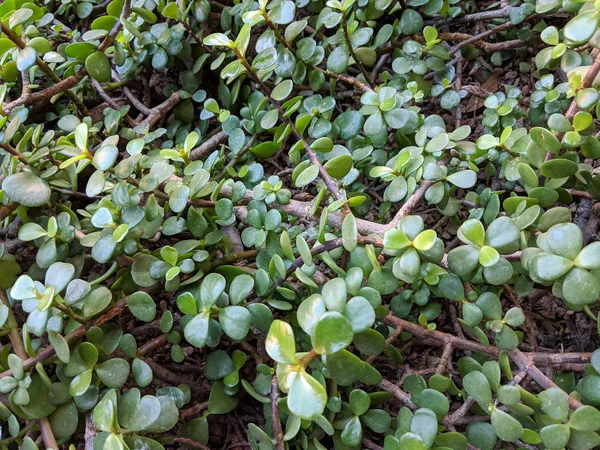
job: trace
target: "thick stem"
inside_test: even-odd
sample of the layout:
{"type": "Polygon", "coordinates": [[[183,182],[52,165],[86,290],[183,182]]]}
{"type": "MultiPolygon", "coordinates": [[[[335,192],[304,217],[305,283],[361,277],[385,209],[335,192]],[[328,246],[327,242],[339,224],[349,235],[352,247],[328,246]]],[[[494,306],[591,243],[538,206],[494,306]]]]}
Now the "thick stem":
{"type": "Polygon", "coordinates": [[[447,343],[444,345],[444,349],[436,370],[436,374],[441,374],[445,371],[448,364],[453,351],[453,347],[452,343],[447,343]]]}
{"type": "Polygon", "coordinates": [[[576,409],[584,405],[580,401],[570,396],[551,380],[542,372],[538,368],[535,363],[534,358],[530,355],[525,354],[518,349],[514,349],[510,353],[511,358],[521,370],[527,371],[528,375],[542,387],[545,389],[552,388],[559,388],[563,392],[567,399],[569,405],[572,409],[576,409]]]}
{"type": "MultiPolygon", "coordinates": [[[[314,206],[312,202],[306,202],[295,200],[291,200],[285,204],[275,204],[271,206],[297,218],[307,220],[314,220],[313,213],[314,206]]],[[[373,234],[383,236],[386,230],[394,226],[392,223],[388,224],[381,224],[357,218],[356,220],[358,232],[362,235],[368,235],[373,234]]],[[[329,212],[328,217],[328,225],[339,230],[341,229],[345,215],[337,212],[329,212]]],[[[226,197],[231,197],[232,191],[230,186],[224,185],[220,190],[219,194],[226,197]]],[[[242,207],[234,207],[237,216],[243,218],[247,215],[246,209],[242,207]]],[[[249,201],[254,198],[252,190],[247,190],[244,196],[244,201],[249,201]]]]}
{"type": "Polygon", "coordinates": [[[249,250],[235,253],[231,253],[231,254],[223,258],[215,260],[211,263],[211,268],[215,268],[220,266],[229,264],[253,258],[257,256],[260,251],[256,249],[252,249],[254,250],[249,250]]]}
{"type": "Polygon", "coordinates": [[[9,330],[9,339],[13,347],[13,349],[16,355],[23,360],[27,360],[28,356],[27,352],[21,337],[19,333],[19,328],[11,306],[6,293],[4,290],[0,290],[0,299],[4,305],[8,308],[8,315],[6,325],[9,330]]]}
{"type": "Polygon", "coordinates": [[[367,438],[363,438],[363,440],[362,445],[366,448],[370,450],[384,450],[384,448],[378,445],[367,438]]]}
{"type": "Polygon", "coordinates": [[[512,6],[506,6],[496,10],[485,11],[469,14],[452,19],[447,18],[433,19],[425,21],[425,25],[436,25],[452,23],[471,23],[500,18],[504,18],[508,17],[512,9],[512,6]]]}
{"type": "Polygon", "coordinates": [[[180,99],[179,93],[175,92],[166,100],[162,103],[156,106],[150,110],[148,116],[139,124],[148,124],[150,128],[152,127],[161,119],[172,109],[179,103],[180,99]]]}
{"type": "Polygon", "coordinates": [[[207,409],[209,405],[208,401],[201,403],[197,403],[189,408],[181,410],[180,412],[180,416],[181,420],[185,420],[189,417],[194,416],[207,409]]]}
{"type": "MultiPolygon", "coordinates": [[[[38,56],[37,60],[42,62],[45,66],[38,64],[41,70],[55,82],[55,84],[41,91],[32,93],[24,84],[22,94],[20,98],[3,106],[4,115],[8,115],[12,110],[21,105],[26,106],[47,101],[53,96],[63,92],[73,101],[81,112],[87,115],[90,115],[85,106],[70,90],[82,80],[87,73],[85,66],[82,66],[80,70],[75,74],[62,81],[38,56]]],[[[99,46],[97,51],[102,52],[108,48],[122,27],[122,21],[117,22],[99,46]]],[[[122,18],[126,18],[130,13],[130,0],[126,0],[121,15],[122,18]]],[[[15,35],[12,37],[19,37],[15,35]]]]}
{"type": "Polygon", "coordinates": [[[84,77],[85,73],[81,71],[39,92],[32,92],[26,93],[17,99],[9,103],[5,104],[2,108],[6,116],[9,115],[11,111],[20,106],[27,106],[45,102],[55,95],[67,91],[79,83],[84,77]]]}
{"type": "Polygon", "coordinates": [[[7,217],[15,210],[20,206],[17,202],[13,202],[6,205],[1,206],[0,209],[0,221],[2,221],[7,217]]]}
{"type": "Polygon", "coordinates": [[[422,180],[419,186],[415,192],[409,197],[396,214],[390,224],[392,228],[396,227],[396,226],[401,219],[412,213],[412,212],[423,198],[430,186],[434,184],[434,182],[429,180],[422,180]]]}
{"type": "Polygon", "coordinates": [[[85,416],[84,446],[85,444],[84,450],[94,450],[94,440],[96,436],[98,431],[92,419],[92,413],[88,412],[85,416]]]}
{"type": "MultiPolygon", "coordinates": [[[[420,182],[419,186],[405,202],[389,224],[389,228],[395,228],[400,220],[406,216],[410,215],[423,198],[428,190],[434,183],[434,181],[422,179],[420,182]]],[[[449,156],[446,156],[437,162],[438,165],[446,165],[449,161],[449,156]]]]}
{"type": "Polygon", "coordinates": [[[466,415],[470,408],[475,402],[471,397],[468,397],[462,405],[456,410],[451,414],[448,415],[443,419],[442,424],[447,427],[453,426],[457,421],[466,415]]]}
{"type": "Polygon", "coordinates": [[[198,147],[192,150],[189,157],[190,160],[202,160],[208,156],[211,152],[221,144],[227,140],[228,136],[224,131],[221,131],[209,138],[205,141],[198,147]]]}
{"type": "Polygon", "coordinates": [[[39,419],[40,430],[42,437],[46,450],[58,450],[59,448],[48,418],[39,419]]]}
{"type": "Polygon", "coordinates": [[[14,148],[10,145],[9,144],[0,142],[0,148],[1,148],[7,152],[14,156],[25,165],[29,165],[29,161],[27,157],[21,153],[20,153],[14,148]]]}
{"type": "MultiPolygon", "coordinates": [[[[38,56],[36,58],[36,63],[40,70],[55,83],[59,83],[62,81],[44,61],[38,56]]],[[[22,50],[26,47],[26,45],[19,36],[10,29],[8,27],[3,21],[1,23],[2,32],[14,43],[22,50]]],[[[89,115],[89,112],[81,100],[71,91],[68,89],[64,91],[69,98],[84,115],[89,115]]]]}
{"type": "Polygon", "coordinates": [[[156,349],[168,343],[168,338],[167,334],[162,334],[139,347],[137,352],[137,356],[140,357],[144,356],[150,353],[156,349]]]}

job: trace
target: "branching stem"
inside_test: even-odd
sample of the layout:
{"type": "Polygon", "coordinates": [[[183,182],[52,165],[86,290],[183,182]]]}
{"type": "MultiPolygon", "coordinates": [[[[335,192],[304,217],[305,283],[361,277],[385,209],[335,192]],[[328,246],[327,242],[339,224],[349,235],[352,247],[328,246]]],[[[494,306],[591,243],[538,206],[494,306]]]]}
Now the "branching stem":
{"type": "MultiPolygon", "coordinates": [[[[337,185],[325,168],[320,162],[315,153],[303,137],[298,131],[293,121],[289,118],[285,118],[290,127],[295,137],[302,142],[305,151],[311,163],[319,168],[319,174],[329,190],[336,200],[344,199],[344,197],[338,188],[337,185]]],[[[268,98],[270,102],[280,113],[282,118],[285,117],[285,112],[278,102],[272,98],[271,91],[264,83],[254,71],[242,53],[238,50],[234,48],[234,52],[249,74],[259,86],[264,95],[268,98]]],[[[346,212],[349,212],[349,208],[345,205],[346,212]]]]}

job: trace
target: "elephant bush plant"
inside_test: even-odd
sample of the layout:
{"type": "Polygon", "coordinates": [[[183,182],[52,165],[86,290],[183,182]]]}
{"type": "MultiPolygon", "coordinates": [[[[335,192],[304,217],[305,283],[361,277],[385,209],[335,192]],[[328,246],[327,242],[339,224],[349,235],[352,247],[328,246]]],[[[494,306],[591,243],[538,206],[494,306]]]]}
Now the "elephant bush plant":
{"type": "Polygon", "coordinates": [[[164,449],[351,450],[600,449],[600,131],[600,2],[589,0],[40,0],[4,0],[0,7],[0,449],[159,450],[164,449]]]}

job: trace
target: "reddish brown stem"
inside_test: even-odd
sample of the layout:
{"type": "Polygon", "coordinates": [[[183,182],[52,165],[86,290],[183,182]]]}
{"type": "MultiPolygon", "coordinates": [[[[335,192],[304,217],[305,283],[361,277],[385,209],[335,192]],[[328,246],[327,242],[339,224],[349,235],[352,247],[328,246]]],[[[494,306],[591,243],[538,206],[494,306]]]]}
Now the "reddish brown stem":
{"type": "MultiPolygon", "coordinates": [[[[578,89],[579,90],[585,89],[591,87],[596,77],[600,72],[600,53],[599,51],[592,64],[583,79],[578,89]]],[[[580,109],[577,104],[576,95],[575,95],[566,113],[565,112],[565,117],[571,121],[580,109]]],[[[546,156],[546,160],[550,160],[554,158],[554,155],[552,153],[548,152],[546,156]]],[[[560,141],[561,141],[565,133],[558,133],[556,137],[560,141]]]]}
{"type": "Polygon", "coordinates": [[[0,221],[2,221],[7,217],[15,210],[18,208],[19,204],[15,202],[13,202],[6,205],[0,207],[0,221]]]}
{"type": "Polygon", "coordinates": [[[276,375],[273,375],[271,385],[270,399],[271,401],[271,409],[272,425],[273,433],[276,444],[276,450],[285,450],[285,445],[283,439],[283,432],[281,423],[278,403],[279,395],[279,389],[276,375]]]}
{"type": "MultiPolygon", "coordinates": [[[[94,320],[91,320],[68,334],[65,338],[68,344],[71,345],[83,338],[88,330],[94,326],[100,327],[100,326],[121,314],[127,306],[128,296],[119,301],[108,311],[94,320]]],[[[55,355],[55,351],[52,345],[49,345],[34,356],[23,361],[23,367],[25,371],[30,370],[38,363],[43,362],[47,360],[55,355]]],[[[12,376],[12,372],[10,369],[0,373],[0,379],[8,376],[12,376]]]]}
{"type": "MultiPolygon", "coordinates": [[[[418,324],[404,320],[390,314],[384,317],[383,322],[392,327],[402,326],[404,330],[423,340],[442,346],[449,342],[457,349],[471,351],[480,353],[494,357],[498,357],[502,350],[493,346],[486,346],[470,340],[435,330],[431,330],[418,324]]],[[[554,353],[532,352],[527,354],[532,360],[534,364],[539,366],[556,365],[567,363],[589,363],[591,357],[591,353],[554,353]]]]}
{"type": "Polygon", "coordinates": [[[405,405],[409,408],[414,410],[418,407],[412,402],[410,394],[406,392],[399,387],[395,384],[385,379],[380,382],[378,386],[382,389],[390,393],[399,400],[405,405]]]}
{"type": "MultiPolygon", "coordinates": [[[[593,82],[600,72],[600,51],[597,55],[594,60],[594,61],[584,77],[581,84],[577,90],[581,90],[592,86],[593,82]]],[[[571,121],[575,115],[580,109],[577,104],[576,97],[574,97],[565,115],[571,121]]]]}
{"type": "MultiPolygon", "coordinates": [[[[423,339],[428,339],[440,345],[452,344],[456,348],[464,350],[469,350],[496,357],[503,351],[499,348],[491,346],[486,347],[478,343],[456,336],[435,330],[431,330],[422,326],[399,318],[392,315],[389,315],[384,318],[385,323],[392,326],[402,326],[404,330],[409,332],[416,337],[423,339]]],[[[537,364],[541,365],[545,362],[565,362],[574,356],[573,354],[561,353],[554,354],[536,353],[528,353],[527,356],[517,348],[508,353],[520,370],[526,370],[529,375],[544,389],[558,386],[537,368],[537,364]]],[[[582,405],[579,401],[569,396],[566,392],[562,391],[567,398],[571,408],[575,409],[582,405]]],[[[591,354],[576,354],[580,361],[589,361],[591,354]]]]}

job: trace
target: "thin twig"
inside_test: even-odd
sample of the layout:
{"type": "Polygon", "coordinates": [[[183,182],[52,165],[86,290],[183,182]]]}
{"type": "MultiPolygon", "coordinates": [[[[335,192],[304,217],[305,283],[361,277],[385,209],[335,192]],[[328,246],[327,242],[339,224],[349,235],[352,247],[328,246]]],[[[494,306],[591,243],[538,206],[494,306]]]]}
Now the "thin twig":
{"type": "MultiPolygon", "coordinates": [[[[392,315],[388,315],[384,318],[384,322],[392,326],[403,326],[404,330],[409,332],[419,338],[428,338],[441,345],[445,345],[450,342],[455,348],[473,351],[496,357],[503,351],[496,347],[490,346],[486,347],[478,343],[456,336],[427,328],[399,318],[392,315]]],[[[543,388],[559,387],[538,369],[536,359],[540,362],[544,362],[548,361],[546,354],[534,353],[528,353],[527,356],[517,348],[508,353],[517,366],[522,370],[526,370],[531,377],[543,388]]],[[[561,390],[564,393],[571,408],[576,409],[583,404],[569,395],[561,390]]],[[[567,359],[573,356],[564,353],[553,354],[553,361],[561,360],[563,356],[567,359]]],[[[578,354],[580,358],[589,361],[590,354],[578,354]]]]}
{"type": "MultiPolygon", "coordinates": [[[[83,338],[89,329],[94,326],[100,327],[100,326],[121,314],[126,309],[129,296],[120,300],[109,310],[95,320],[91,320],[65,336],[65,339],[69,345],[71,345],[83,338]]],[[[30,370],[38,363],[43,362],[47,360],[55,355],[55,351],[52,345],[49,345],[34,356],[23,361],[23,368],[25,371],[30,370]]],[[[9,376],[13,376],[12,371],[10,369],[0,373],[0,379],[9,376]]]]}
{"type": "MultiPolygon", "coordinates": [[[[383,322],[392,327],[402,326],[404,331],[407,331],[423,341],[425,340],[442,346],[449,342],[457,349],[473,351],[497,358],[502,351],[499,347],[489,346],[485,346],[479,343],[457,336],[435,330],[431,330],[418,324],[410,322],[389,314],[383,318],[383,322]]],[[[544,366],[550,365],[557,366],[566,363],[589,363],[591,357],[591,353],[582,352],[566,353],[529,352],[526,358],[530,358],[535,365],[544,366]]]]}
{"type": "MultiPolygon", "coordinates": [[[[403,330],[402,326],[397,326],[394,330],[386,339],[384,350],[394,343],[397,338],[399,337],[403,330]]],[[[381,353],[380,351],[380,353],[373,355],[369,356],[366,361],[368,364],[372,364],[372,363],[381,353]]]]}
{"type": "MultiPolygon", "coordinates": [[[[305,151],[311,163],[319,168],[319,174],[329,191],[337,201],[345,198],[340,191],[335,182],[321,163],[316,154],[296,128],[294,121],[287,117],[282,107],[272,98],[271,91],[255,72],[246,59],[239,50],[234,49],[234,52],[245,68],[259,86],[264,95],[268,98],[269,102],[277,109],[287,122],[296,138],[302,142],[305,151]]],[[[349,211],[347,204],[344,204],[347,213],[349,211]]]]}
{"type": "MultiPolygon", "coordinates": [[[[92,83],[96,90],[99,96],[106,102],[107,102],[110,107],[116,110],[120,107],[106,92],[99,82],[93,78],[91,78],[92,83]]],[[[136,125],[135,121],[127,114],[125,117],[130,127],[135,127],[136,125]]]]}
{"type": "Polygon", "coordinates": [[[279,388],[277,380],[277,376],[275,374],[272,376],[270,397],[271,403],[271,408],[272,428],[274,437],[276,444],[276,450],[285,450],[285,445],[283,439],[283,432],[280,418],[278,402],[279,396],[279,388]]]}
{"type": "Polygon", "coordinates": [[[449,55],[451,56],[458,52],[459,50],[468,45],[479,41],[497,33],[513,26],[512,22],[508,21],[491,29],[479,34],[472,37],[461,42],[449,51],[449,55]]]}
{"type": "MultiPolygon", "coordinates": [[[[315,65],[306,63],[310,69],[319,71],[326,76],[356,87],[357,88],[364,92],[373,92],[373,88],[368,84],[366,84],[355,78],[345,74],[337,74],[325,69],[323,69],[315,65]]],[[[290,52],[295,55],[295,51],[292,47],[282,35],[276,25],[271,21],[266,13],[262,15],[269,27],[273,32],[277,40],[290,52]]],[[[370,84],[370,79],[367,75],[365,78],[370,84]]],[[[355,58],[357,64],[361,64],[359,60],[355,58]]],[[[310,31],[312,28],[307,26],[306,29],[310,31]]],[[[348,49],[353,52],[351,47],[348,49]]]]}
{"type": "MultiPolygon", "coordinates": [[[[578,90],[582,90],[592,86],[593,82],[600,72],[600,51],[596,56],[592,64],[585,75],[581,83],[578,88],[578,90]]],[[[577,98],[575,94],[566,113],[565,112],[565,117],[571,122],[575,115],[580,109],[577,103],[577,98]]],[[[554,155],[549,151],[546,156],[546,161],[553,159],[554,155]]],[[[556,135],[557,138],[560,142],[565,134],[561,132],[556,135]]]]}
{"type": "Polygon", "coordinates": [[[79,316],[74,312],[67,306],[55,301],[55,302],[52,303],[52,307],[56,308],[62,312],[70,318],[81,324],[85,324],[87,322],[83,318],[79,316]]]}
{"type": "Polygon", "coordinates": [[[341,14],[342,22],[342,27],[345,41],[351,56],[354,60],[358,66],[363,76],[370,87],[372,88],[373,86],[372,82],[368,73],[360,60],[356,55],[350,38],[347,21],[345,15],[344,10],[341,14]]]}
{"type": "Polygon", "coordinates": [[[201,450],[211,450],[209,447],[199,442],[195,441],[194,440],[182,437],[174,437],[173,440],[187,447],[193,448],[201,450]]]}
{"type": "Polygon", "coordinates": [[[415,410],[417,407],[411,399],[410,394],[406,392],[399,387],[395,384],[391,382],[386,379],[384,379],[379,383],[378,387],[390,393],[399,400],[410,409],[415,410]]]}
{"type": "Polygon", "coordinates": [[[218,181],[225,177],[228,173],[228,169],[234,167],[241,159],[253,145],[257,138],[257,134],[254,134],[246,145],[233,157],[219,173],[211,179],[215,181],[218,181]]]}
{"type": "Polygon", "coordinates": [[[174,385],[182,384],[186,384],[190,388],[192,392],[199,394],[203,393],[204,389],[200,383],[182,377],[170,371],[154,361],[152,359],[143,357],[145,358],[141,358],[152,370],[153,374],[158,378],[174,385]]]}
{"type": "MultiPolygon", "coordinates": [[[[300,255],[289,267],[287,270],[285,278],[281,277],[273,283],[267,292],[263,296],[255,299],[252,303],[261,301],[269,296],[291,276],[297,268],[301,267],[304,264],[303,259],[300,255]]],[[[338,238],[328,241],[321,245],[314,247],[310,250],[311,255],[314,256],[341,247],[343,244],[343,238],[338,238]]],[[[359,236],[358,241],[359,243],[364,245],[369,244],[381,247],[383,246],[381,239],[359,236]]]]}

